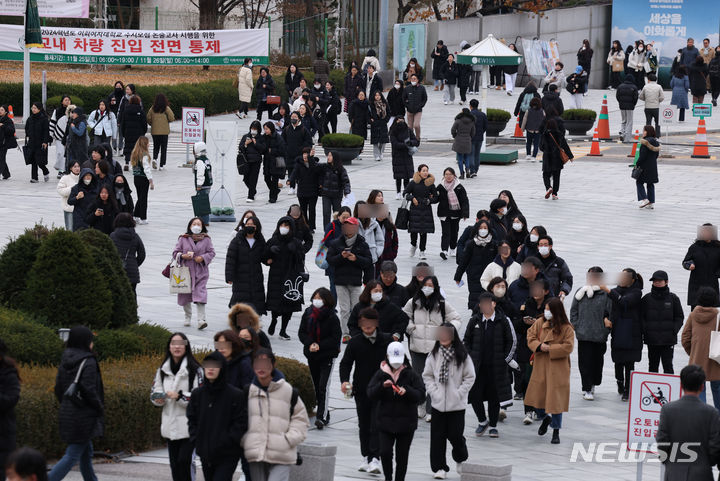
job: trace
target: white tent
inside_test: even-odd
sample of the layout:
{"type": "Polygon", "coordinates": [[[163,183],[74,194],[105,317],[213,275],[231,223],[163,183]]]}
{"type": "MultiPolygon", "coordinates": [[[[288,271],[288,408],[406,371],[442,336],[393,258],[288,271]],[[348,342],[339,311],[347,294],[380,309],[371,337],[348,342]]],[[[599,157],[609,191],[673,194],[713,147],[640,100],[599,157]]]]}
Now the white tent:
{"type": "Polygon", "coordinates": [[[492,35],[488,35],[487,37],[473,46],[457,53],[457,62],[461,64],[480,65],[488,66],[493,65],[519,65],[522,61],[523,57],[518,52],[514,51],[498,40],[492,35]]]}

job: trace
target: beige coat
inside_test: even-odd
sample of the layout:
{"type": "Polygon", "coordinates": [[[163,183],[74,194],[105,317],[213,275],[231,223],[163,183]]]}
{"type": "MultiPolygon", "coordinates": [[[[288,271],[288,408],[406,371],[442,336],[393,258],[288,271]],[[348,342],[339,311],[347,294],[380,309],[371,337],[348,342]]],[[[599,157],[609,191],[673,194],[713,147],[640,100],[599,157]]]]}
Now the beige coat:
{"type": "Polygon", "coordinates": [[[421,307],[419,300],[416,305],[414,299],[409,299],[403,309],[410,319],[406,331],[408,336],[410,352],[429,354],[435,345],[437,339],[436,330],[443,322],[452,323],[459,332],[461,326],[461,319],[459,313],[455,310],[451,304],[445,301],[445,314],[444,319],[439,307],[434,308],[430,311],[421,307]]]}
{"type": "Polygon", "coordinates": [[[689,315],[682,333],[681,340],[682,345],[689,356],[689,364],[696,364],[702,367],[705,371],[707,381],[716,381],[720,380],[720,364],[714,361],[709,358],[709,347],[711,334],[716,328],[716,322],[718,318],[718,309],[713,307],[707,307],[697,306],[689,315]]]}
{"type": "Polygon", "coordinates": [[[252,69],[245,66],[243,66],[239,69],[238,76],[238,90],[239,100],[242,102],[250,102],[252,97],[253,85],[252,69]]]}
{"type": "Polygon", "coordinates": [[[642,89],[639,95],[639,99],[645,102],[644,108],[649,109],[659,108],[660,104],[664,101],[664,94],[662,86],[661,86],[655,82],[648,82],[642,89]]]}
{"type": "Polygon", "coordinates": [[[263,462],[272,464],[293,465],[297,462],[297,447],[306,437],[309,424],[307,412],[302,400],[298,398],[292,417],[290,415],[290,407],[293,387],[282,378],[271,382],[266,392],[254,384],[249,385],[248,404],[248,429],[242,441],[245,456],[248,462],[263,462]]]}
{"type": "Polygon", "coordinates": [[[170,123],[175,120],[174,114],[170,107],[166,107],[165,111],[160,113],[155,112],[153,108],[150,109],[147,114],[147,122],[151,127],[151,135],[170,135],[170,123]]]}
{"type": "Polygon", "coordinates": [[[533,369],[526,393],[524,403],[532,407],[544,409],[551,415],[569,411],[570,382],[570,375],[571,369],[570,356],[574,347],[574,330],[569,323],[563,326],[559,335],[555,335],[548,321],[540,318],[527,330],[527,341],[529,349],[534,353],[533,369]],[[536,352],[537,348],[544,342],[550,345],[550,352],[536,352]]]}

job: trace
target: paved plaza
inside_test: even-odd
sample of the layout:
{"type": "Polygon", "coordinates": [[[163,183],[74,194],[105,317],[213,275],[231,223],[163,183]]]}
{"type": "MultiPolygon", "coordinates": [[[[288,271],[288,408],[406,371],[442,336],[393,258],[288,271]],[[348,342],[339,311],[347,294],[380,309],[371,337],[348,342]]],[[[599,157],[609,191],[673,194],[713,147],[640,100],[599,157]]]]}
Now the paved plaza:
{"type": "MultiPolygon", "coordinates": [[[[612,277],[624,267],[635,267],[646,279],[658,268],[668,271],[671,289],[685,302],[688,274],[680,265],[688,246],[694,241],[697,225],[706,222],[720,223],[718,216],[720,162],[686,158],[660,162],[655,211],[638,210],[626,156],[608,151],[606,157],[580,157],[563,171],[558,201],[544,200],[540,163],[522,161],[511,165],[481,167],[478,178],[462,181],[469,194],[472,216],[480,208],[486,208],[501,189],[510,189],[530,225],[543,224],[554,239],[554,250],[567,261],[575,279],[573,291],[583,285],[587,267],[599,264],[612,277]]],[[[466,427],[471,462],[499,465],[512,464],[514,480],[636,480],[636,463],[570,463],[573,442],[624,442],[628,407],[616,393],[610,352],[605,357],[604,383],[597,389],[594,402],[583,401],[575,352],[573,356],[570,410],[564,417],[560,445],[550,445],[550,436],[537,437],[537,425],[522,426],[522,405],[515,404],[508,411],[508,418],[499,425],[500,439],[473,436],[477,421],[468,405],[466,427]]],[[[227,326],[226,312],[231,292],[223,280],[226,248],[235,233],[233,223],[214,223],[209,227],[217,255],[210,268],[208,315],[209,328],[202,332],[182,326],[183,314],[160,272],[167,263],[175,243],[192,215],[190,200],[192,185],[190,169],[177,167],[184,162],[185,149],[173,133],[167,171],[154,172],[155,190],[150,192],[148,224],[137,228],[148,253],[137,289],[140,319],[187,332],[194,346],[211,347],[213,333],[227,326]]],[[[63,216],[54,176],[49,183],[29,184],[29,173],[17,151],[7,154],[13,178],[0,183],[0,210],[5,236],[14,237],[35,222],[63,226],[63,216]]],[[[323,431],[310,430],[308,442],[338,445],[336,479],[380,479],[355,471],[360,459],[354,403],[343,398],[337,372],[332,377],[331,424],[323,431]]],[[[347,167],[356,199],[365,199],[372,188],[381,188],[393,214],[397,209],[388,148],[384,162],[371,161],[367,148],[362,160],[347,167]]],[[[147,465],[98,465],[100,480],[141,479],[169,479],[166,452],[162,449],[127,459],[147,465]]],[[[440,260],[440,224],[436,221],[436,233],[428,238],[428,262],[433,265],[450,302],[462,313],[463,329],[469,317],[466,305],[467,287],[458,288],[452,280],[455,269],[455,260],[440,260]]],[[[269,238],[277,220],[297,198],[282,191],[277,204],[267,204],[267,188],[261,183],[255,204],[245,204],[246,189],[240,178],[235,178],[235,207],[239,215],[248,206],[256,211],[269,238]]],[[[449,138],[449,128],[459,106],[443,106],[438,92],[429,92],[431,100],[423,116],[423,137],[438,141],[449,138]]],[[[429,425],[421,421],[414,440],[407,480],[429,480],[429,425]]],[[[427,163],[437,179],[445,166],[457,166],[448,143],[423,143],[414,163],[427,163]]],[[[273,349],[280,355],[304,360],[296,332],[300,316],[296,314],[290,324],[291,342],[272,337],[273,349]]],[[[409,258],[409,235],[401,230],[398,259],[400,282],[407,283],[416,260],[409,258]]],[[[305,262],[311,275],[305,290],[306,298],[315,288],[327,285],[325,275],[314,265],[314,248],[305,262]]],[[[491,90],[489,105],[508,107],[518,99],[491,90]]],[[[659,463],[645,464],[643,480],[659,480],[659,463]]],[[[612,99],[610,116],[611,132],[616,133],[620,116],[612,99]]],[[[680,347],[675,352],[676,371],[687,363],[687,356],[680,347]]],[[[606,91],[591,91],[585,105],[597,105],[606,91]]],[[[578,155],[588,151],[589,144],[573,144],[578,155]]],[[[241,133],[247,130],[250,119],[238,121],[241,133]]],[[[641,128],[641,113],[635,112],[636,128],[641,128]]],[[[637,369],[647,369],[646,352],[637,369]]],[[[323,234],[319,229],[314,236],[316,247],[323,234]]],[[[720,128],[720,122],[710,119],[709,126],[720,128]]],[[[82,479],[75,471],[67,479],[82,479]]],[[[340,129],[348,125],[343,114],[340,129]]],[[[453,470],[448,478],[460,478],[453,470]]]]}

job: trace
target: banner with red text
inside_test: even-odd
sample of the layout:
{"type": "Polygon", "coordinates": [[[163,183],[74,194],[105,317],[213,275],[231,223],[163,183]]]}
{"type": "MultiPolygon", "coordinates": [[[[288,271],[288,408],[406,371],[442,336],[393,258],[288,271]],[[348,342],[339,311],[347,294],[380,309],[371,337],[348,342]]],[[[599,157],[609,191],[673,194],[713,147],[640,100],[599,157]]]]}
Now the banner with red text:
{"type": "MultiPolygon", "coordinates": [[[[86,18],[89,16],[89,0],[37,0],[38,9],[40,17],[86,18]]],[[[23,16],[25,13],[26,0],[0,0],[0,15],[13,16],[23,16]]]]}
{"type": "MultiPolygon", "coordinates": [[[[83,64],[158,65],[233,65],[242,64],[245,57],[251,57],[255,64],[269,63],[269,29],[164,31],[91,29],[51,27],[42,27],[41,31],[44,48],[31,49],[30,61],[83,64]]],[[[0,25],[0,60],[23,60],[23,26],[9,25],[0,25]]]]}

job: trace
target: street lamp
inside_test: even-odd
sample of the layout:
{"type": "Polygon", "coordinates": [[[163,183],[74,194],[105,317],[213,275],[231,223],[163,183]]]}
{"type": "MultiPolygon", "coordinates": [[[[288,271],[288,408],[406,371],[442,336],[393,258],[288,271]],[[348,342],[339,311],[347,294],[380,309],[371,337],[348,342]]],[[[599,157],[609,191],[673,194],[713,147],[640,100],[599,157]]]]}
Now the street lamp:
{"type": "Polygon", "coordinates": [[[68,341],[70,330],[69,328],[59,328],[57,332],[61,340],[65,343],[68,341]]]}

